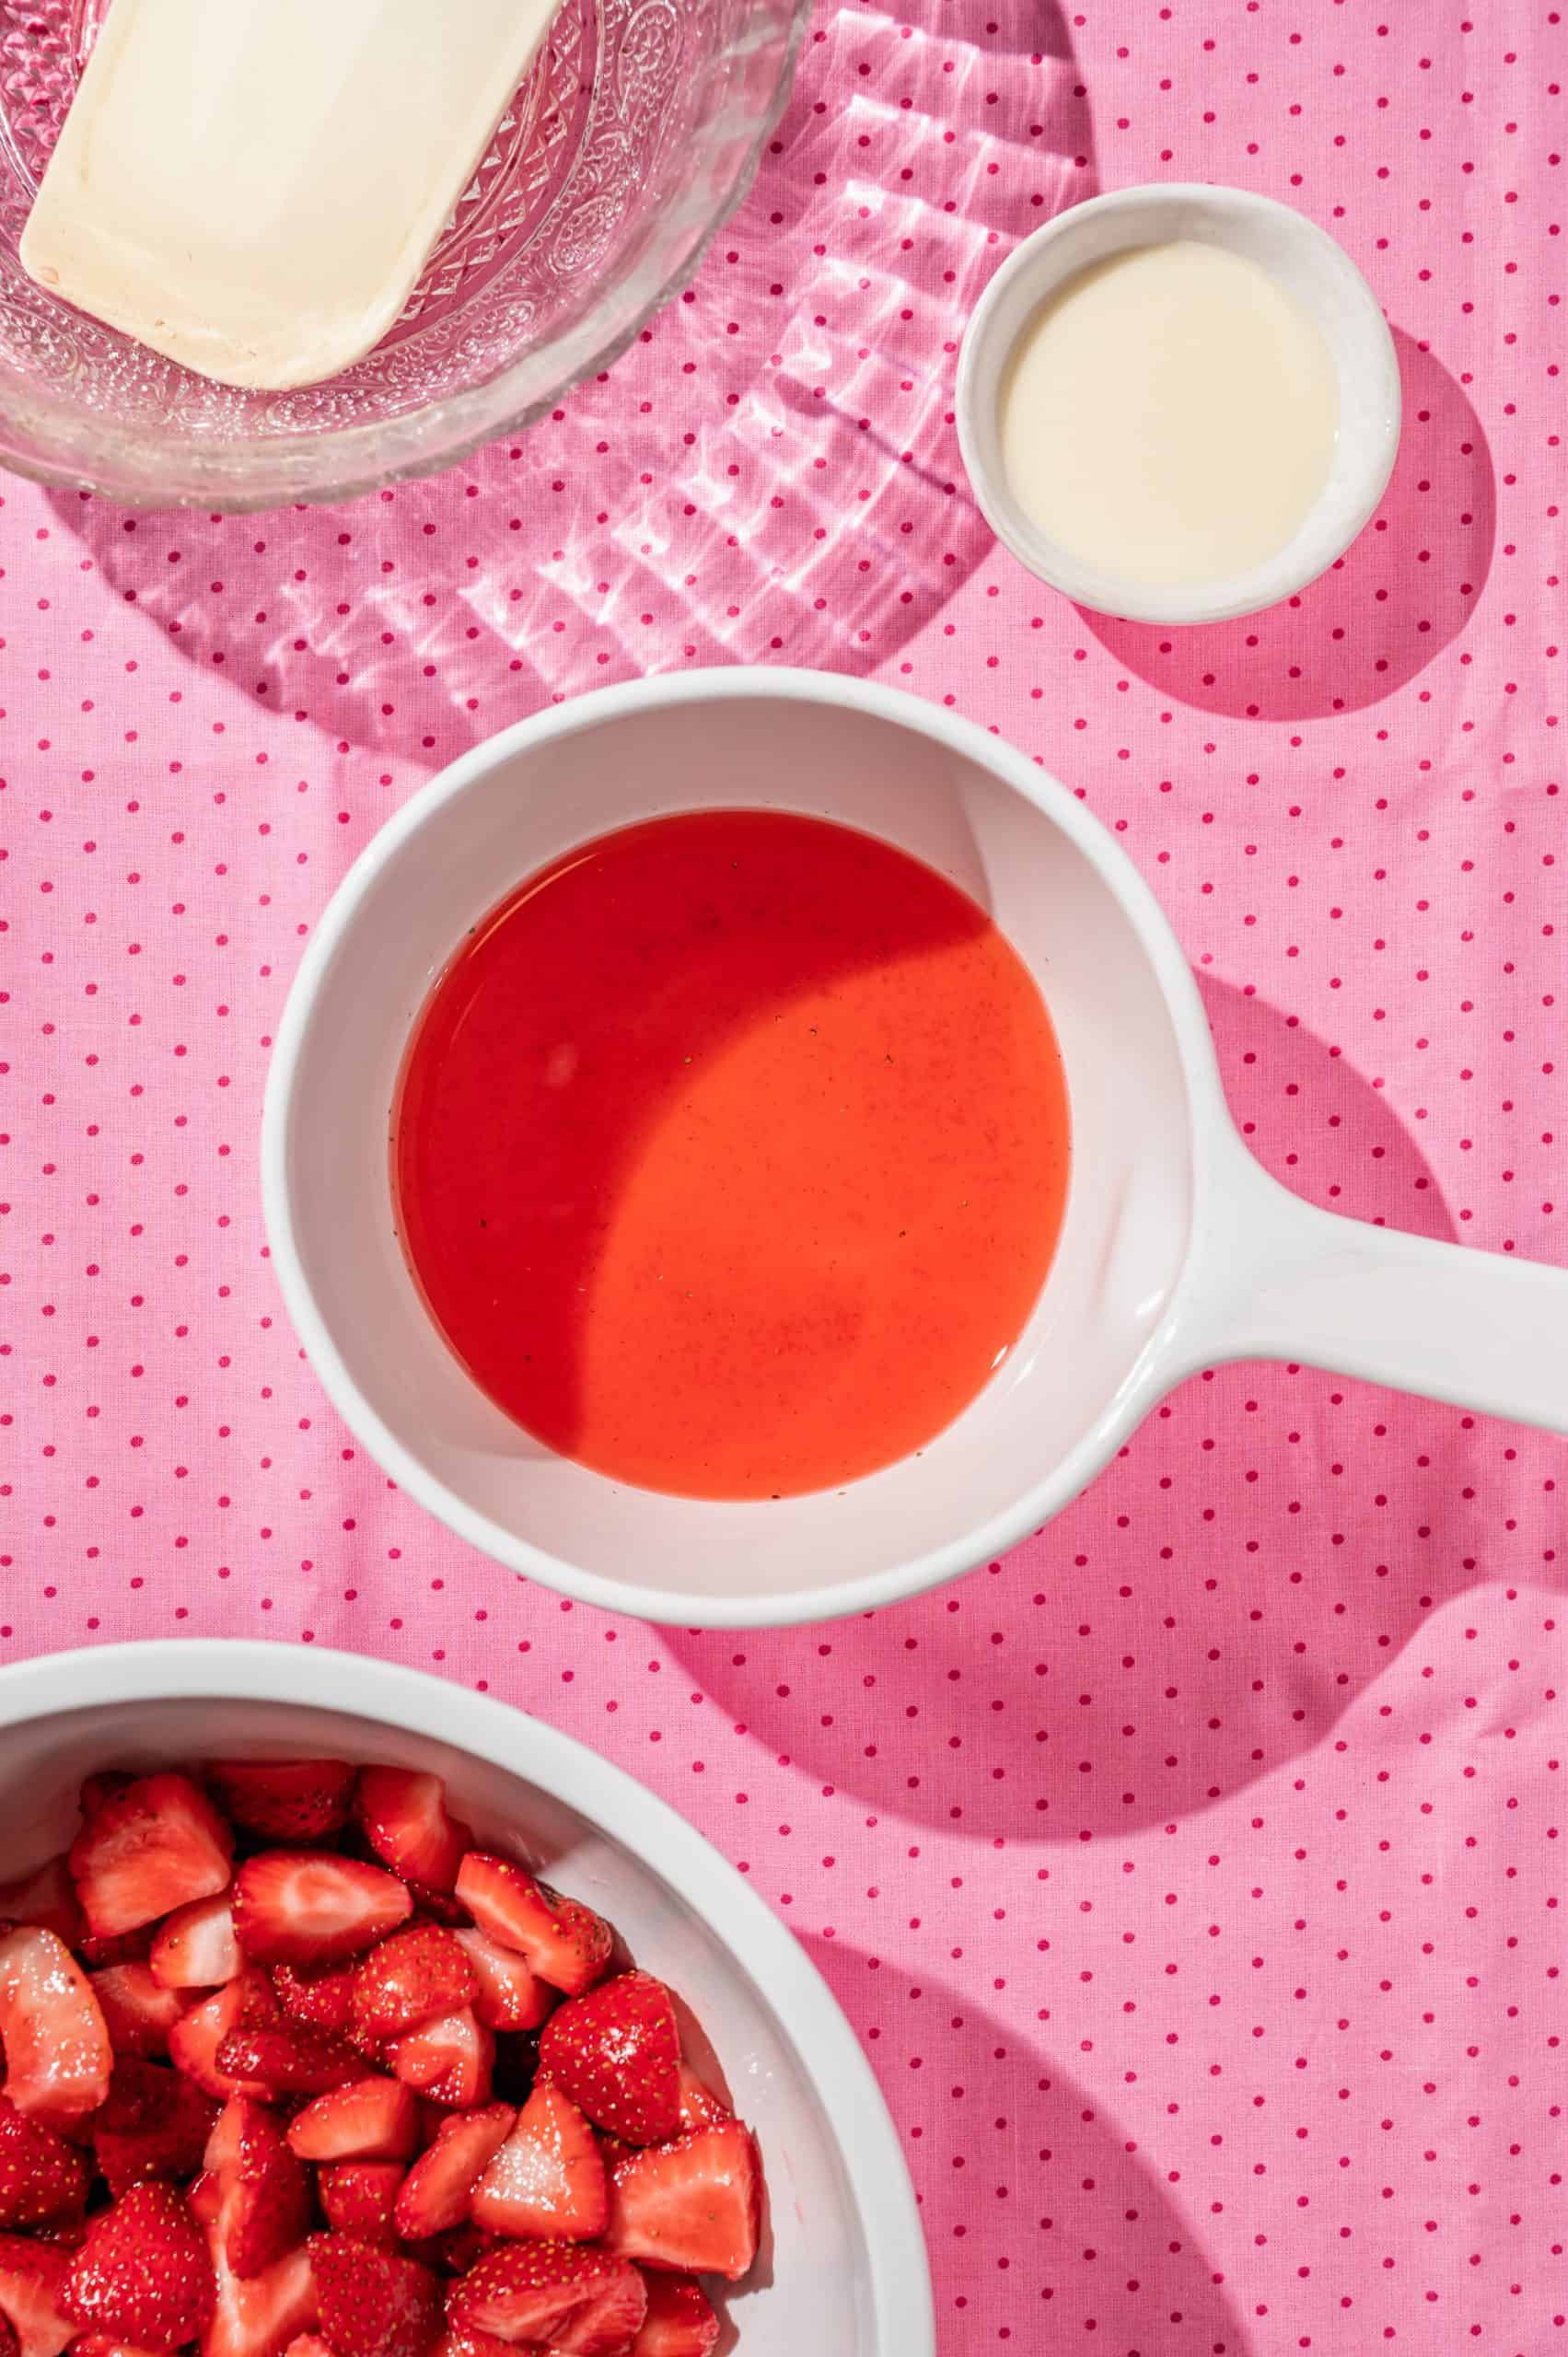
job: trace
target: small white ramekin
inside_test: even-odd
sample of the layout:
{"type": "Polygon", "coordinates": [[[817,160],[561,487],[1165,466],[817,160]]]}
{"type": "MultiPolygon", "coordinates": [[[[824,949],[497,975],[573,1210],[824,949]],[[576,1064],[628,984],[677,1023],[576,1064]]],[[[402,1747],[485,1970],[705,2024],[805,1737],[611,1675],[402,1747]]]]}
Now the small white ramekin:
{"type": "Polygon", "coordinates": [[[1024,241],[996,273],[971,318],[963,344],[957,388],[957,419],[964,461],[980,505],[995,533],[1025,567],[1081,606],[1136,621],[1163,624],[1211,623],[1259,611],[1292,596],[1332,564],[1369,521],[1387,485],[1398,448],[1401,409],[1400,378],[1392,337],[1372,289],[1338,243],[1305,215],[1270,199],[1233,188],[1172,183],[1141,186],[1107,194],[1070,209],[1024,241]],[[1239,574],[1187,584],[1150,584],[1091,565],[1040,530],[1016,503],[1004,470],[999,426],[1000,392],[1019,336],[1045,302],[1076,273],[1121,250],[1178,239],[1196,240],[1230,249],[1259,263],[1291,293],[1320,327],[1334,358],[1339,379],[1340,420],[1333,469],[1321,495],[1291,540],[1269,561],[1239,574]]]}

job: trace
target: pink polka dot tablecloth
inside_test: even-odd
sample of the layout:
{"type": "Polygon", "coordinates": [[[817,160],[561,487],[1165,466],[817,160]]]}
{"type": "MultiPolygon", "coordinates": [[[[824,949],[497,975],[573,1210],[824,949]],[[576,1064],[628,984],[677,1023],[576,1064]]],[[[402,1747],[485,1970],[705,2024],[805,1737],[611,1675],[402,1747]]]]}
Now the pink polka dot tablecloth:
{"type": "Polygon", "coordinates": [[[995,727],[1083,795],[1157,888],[1200,974],[1234,1107],[1260,1158],[1298,1192],[1357,1215],[1548,1261],[1568,1260],[1561,758],[1566,29],[1544,0],[821,0],[794,100],[753,194],[682,296],[617,366],[530,434],[436,482],[328,512],[141,517],[8,482],[0,516],[0,1659],[111,1639],[225,1632],[377,1653],[500,1695],[591,1742],[685,1810],[798,1933],[868,2045],[922,2196],[944,2357],[1001,2348],[1146,2357],[1568,2348],[1560,1861],[1564,1776],[1562,1443],[1294,1367],[1226,1368],[1176,1394],[1077,1506],[1005,1561],[904,1609],[789,1633],[685,1635],[570,1608],[469,1553],[389,1488],[331,1413],[283,1318],[260,1224],[254,1147],[267,1051],[299,950],[354,853],[433,770],[492,729],[594,683],[701,663],[773,658],[877,675],[995,727]],[[1372,279],[1395,327],[1407,401],[1403,454],[1376,522],[1328,579],[1257,621],[1174,635],[1078,614],[996,551],[965,489],[949,411],[961,319],[1014,241],[1075,198],[1156,177],[1234,180],[1295,203],[1334,232],[1372,279]]]}

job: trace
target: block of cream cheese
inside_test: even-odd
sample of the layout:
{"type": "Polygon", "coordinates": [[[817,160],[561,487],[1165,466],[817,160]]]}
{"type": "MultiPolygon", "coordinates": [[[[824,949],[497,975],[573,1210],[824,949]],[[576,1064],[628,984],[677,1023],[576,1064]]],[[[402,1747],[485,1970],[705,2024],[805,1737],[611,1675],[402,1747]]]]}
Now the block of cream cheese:
{"type": "Polygon", "coordinates": [[[113,0],[21,239],[21,261],[36,282],[172,359],[226,384],[276,389],[324,381],[364,356],[393,325],[549,26],[557,0],[113,0]]]}

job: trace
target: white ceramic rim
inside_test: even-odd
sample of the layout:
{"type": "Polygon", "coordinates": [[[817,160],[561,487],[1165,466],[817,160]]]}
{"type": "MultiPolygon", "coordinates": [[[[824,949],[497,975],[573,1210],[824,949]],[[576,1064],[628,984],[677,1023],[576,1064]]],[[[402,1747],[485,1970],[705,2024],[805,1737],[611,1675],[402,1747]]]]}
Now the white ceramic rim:
{"type": "Polygon", "coordinates": [[[1123,907],[1156,974],[1177,1037],[1190,1097],[1194,1200],[1201,1201],[1218,1142],[1234,1138],[1201,996],[1188,962],[1153,892],[1105,828],[1067,789],[999,737],[907,692],[828,672],[749,666],[673,673],[604,688],[536,714],[470,750],[421,790],[380,829],[341,881],[304,952],[280,1022],[266,1086],[261,1135],[261,1210],[287,1316],[333,1408],[396,1485],[467,1542],[510,1570],[608,1612],[689,1629],[774,1627],[819,1621],[900,1601],[958,1575],[1011,1548],[1077,1495],[1176,1378],[1157,1341],[1147,1344],[1128,1379],[1096,1425],[1010,1506],[965,1536],[892,1569],[820,1588],[716,1597],[627,1585],[582,1569],[505,1531],[428,1472],[364,1398],[318,1310],[296,1243],[285,1153],[293,1094],[319,987],[379,874],[436,812],[496,766],[551,740],[649,709],[758,697],[835,704],[921,732],[1012,786],[1067,836],[1123,907]]]}
{"type": "Polygon", "coordinates": [[[669,1805],[588,1747],[515,1707],[413,1669],[334,1650],[249,1640],[148,1640],[46,1655],[0,1666],[0,1728],[115,1702],[239,1699],[344,1712],[415,1733],[546,1786],[695,1905],[771,2008],[810,2079],[842,2157],[863,2226],[873,2297],[877,2357],[935,2357],[935,2334],[928,2261],[913,2189],[892,2119],[875,2075],[838,2002],[800,1945],[724,1857],[669,1805]]]}
{"type": "Polygon", "coordinates": [[[1069,208],[1023,240],[995,273],[971,315],[962,341],[954,406],[962,458],[979,505],[994,533],[1023,567],[1079,606],[1132,621],[1182,627],[1237,619],[1285,600],[1330,568],[1370,522],[1391,476],[1400,444],[1402,396],[1398,357],[1386,317],[1370,284],[1338,240],[1303,212],[1256,192],[1222,184],[1158,181],[1114,191],[1069,208]],[[1328,490],[1286,549],[1259,566],[1189,587],[1136,582],[1093,566],[1044,535],[1019,507],[999,468],[988,459],[978,425],[978,379],[998,311],[1016,281],[1036,270],[1041,253],[1090,215],[1135,215],[1152,206],[1160,209],[1203,208],[1214,214],[1265,215],[1301,243],[1317,247],[1363,314],[1379,355],[1376,397],[1382,430],[1368,438],[1353,493],[1341,493],[1330,513],[1328,490]],[[1314,520],[1333,528],[1308,533],[1314,520]]]}

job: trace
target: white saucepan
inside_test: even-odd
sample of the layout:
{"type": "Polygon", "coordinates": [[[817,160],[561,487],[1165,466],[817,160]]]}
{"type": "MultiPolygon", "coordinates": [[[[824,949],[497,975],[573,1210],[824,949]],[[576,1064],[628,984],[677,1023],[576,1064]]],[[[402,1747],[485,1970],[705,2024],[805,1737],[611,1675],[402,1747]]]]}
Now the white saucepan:
{"type": "Polygon", "coordinates": [[[270,1077],[261,1140],[265,1216],[285,1302],[312,1364],[345,1421],[401,1487],[495,1561],[590,1603],[688,1627],[784,1624],[872,1608],[916,1593],[1006,1549],[1079,1493],[1164,1392],[1203,1365],[1250,1357],[1296,1360],[1568,1432],[1568,1272],[1359,1224],[1309,1207],[1262,1172],[1230,1121],[1199,992],[1169,925],[1134,867],[1074,797],[999,738],[929,704],[872,684],[812,673],[739,668],[633,682],[544,713],[475,749],[418,794],[373,842],[341,885],[306,953],[284,1016],[270,1077]],[[427,1318],[393,1234],[388,1115],[407,1037],[433,980],[472,923],[516,884],[578,842],[660,812],[738,804],[819,813],[883,836],[950,876],[993,914],[1038,977],[1062,1042],[1072,1103],[1074,1165],[1058,1255],[1028,1329],[985,1391],[924,1453],[837,1492],[759,1503],[704,1503],[619,1486],[536,1443],[478,1391],[427,1318]]]}

